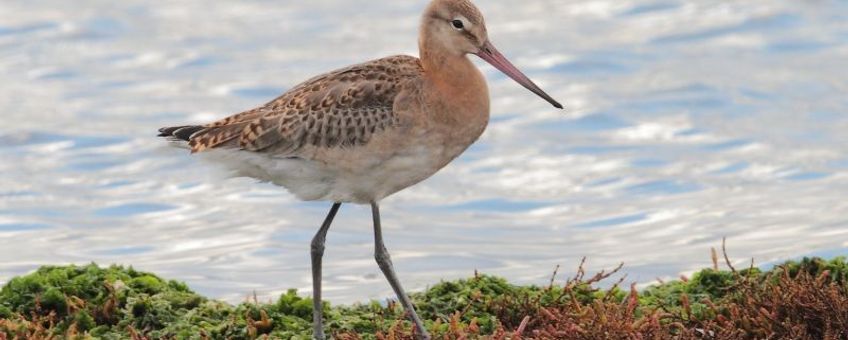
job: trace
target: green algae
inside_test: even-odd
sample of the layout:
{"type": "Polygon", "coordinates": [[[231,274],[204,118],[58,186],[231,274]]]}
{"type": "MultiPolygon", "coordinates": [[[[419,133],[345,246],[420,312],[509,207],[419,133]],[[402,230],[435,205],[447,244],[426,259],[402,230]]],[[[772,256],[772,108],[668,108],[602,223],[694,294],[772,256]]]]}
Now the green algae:
{"type": "MultiPolygon", "coordinates": [[[[21,329],[38,326],[38,321],[50,320],[49,326],[40,332],[59,336],[71,334],[82,338],[127,339],[139,334],[151,339],[169,338],[186,339],[253,339],[264,336],[277,339],[310,339],[312,328],[312,301],[291,289],[271,303],[246,302],[233,305],[200,296],[183,283],[121,266],[100,267],[91,263],[84,266],[45,266],[31,274],[13,278],[0,291],[0,337],[15,338],[27,333],[21,329]]],[[[506,326],[518,325],[529,315],[536,315],[549,306],[561,305],[566,300],[582,305],[591,305],[601,300],[614,303],[626,303],[630,295],[616,286],[605,291],[593,288],[598,279],[578,276],[562,285],[538,286],[517,286],[495,276],[477,275],[468,279],[441,282],[420,293],[411,296],[427,326],[436,334],[446,334],[459,328],[481,334],[492,334],[506,326]]],[[[703,301],[721,301],[736,295],[734,288],[742,278],[769,281],[771,272],[752,269],[736,272],[705,269],[693,275],[691,279],[669,282],[649,287],[638,294],[636,314],[641,314],[659,308],[669,311],[684,309],[693,318],[715,318],[716,312],[703,301]]],[[[325,302],[323,306],[328,330],[332,334],[357,334],[360,338],[369,339],[394,327],[409,328],[402,309],[394,302],[387,305],[374,302],[344,306],[333,306],[325,302]]],[[[848,268],[844,258],[825,260],[813,258],[783,265],[793,276],[802,271],[815,276],[826,272],[839,284],[845,284],[848,268]]]]}

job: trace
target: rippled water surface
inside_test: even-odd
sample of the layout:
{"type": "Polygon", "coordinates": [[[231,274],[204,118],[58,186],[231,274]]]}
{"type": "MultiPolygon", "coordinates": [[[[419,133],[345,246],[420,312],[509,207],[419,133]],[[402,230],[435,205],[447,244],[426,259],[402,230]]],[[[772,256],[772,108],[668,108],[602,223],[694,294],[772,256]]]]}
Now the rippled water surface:
{"type": "MultiPolygon", "coordinates": [[[[848,1],[709,1],[617,0],[531,1],[479,0],[494,43],[568,108],[560,113],[487,65],[480,64],[490,81],[493,119],[482,139],[459,159],[432,178],[383,202],[385,234],[400,276],[411,290],[443,279],[468,276],[476,269],[518,282],[544,283],[557,263],[567,275],[584,255],[592,270],[625,262],[629,280],[643,283],[688,272],[709,263],[709,250],[727,236],[731,256],[767,263],[810,254],[833,256],[848,252],[848,1]]],[[[39,1],[3,0],[0,9],[0,282],[48,263],[122,263],[187,282],[201,293],[235,302],[254,291],[267,298],[290,287],[310,291],[308,243],[330,205],[298,202],[282,189],[245,179],[220,179],[214,167],[154,137],[157,128],[166,125],[203,122],[257,106],[312,75],[360,61],[397,53],[417,54],[417,18],[426,1],[157,1],[39,1]]],[[[325,263],[326,296],[336,303],[392,296],[373,259],[369,211],[365,207],[345,205],[329,235],[325,263]]]]}

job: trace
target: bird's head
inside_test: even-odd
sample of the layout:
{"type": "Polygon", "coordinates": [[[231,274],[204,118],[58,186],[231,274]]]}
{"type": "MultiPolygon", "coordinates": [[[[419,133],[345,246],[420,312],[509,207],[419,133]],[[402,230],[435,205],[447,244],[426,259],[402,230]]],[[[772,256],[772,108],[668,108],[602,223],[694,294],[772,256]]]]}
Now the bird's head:
{"type": "MultiPolygon", "coordinates": [[[[473,54],[483,59],[502,72],[529,90],[543,98],[557,108],[561,109],[562,105],[547,94],[525,75],[498,51],[489,39],[484,17],[477,7],[468,0],[433,0],[424,13],[421,26],[421,39],[426,41],[430,48],[438,49],[446,57],[462,57],[468,54],[473,54]]],[[[422,41],[422,46],[426,45],[422,41]]]]}

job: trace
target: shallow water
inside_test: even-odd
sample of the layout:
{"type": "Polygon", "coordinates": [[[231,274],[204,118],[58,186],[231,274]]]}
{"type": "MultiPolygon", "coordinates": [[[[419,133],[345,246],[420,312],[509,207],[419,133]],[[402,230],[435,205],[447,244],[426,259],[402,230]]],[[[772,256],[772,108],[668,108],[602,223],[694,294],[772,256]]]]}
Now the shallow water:
{"type": "MultiPolygon", "coordinates": [[[[644,283],[685,273],[710,264],[709,250],[727,237],[731,256],[742,264],[752,258],[764,264],[805,255],[848,255],[848,44],[848,1],[665,1],[635,0],[533,1],[518,6],[512,1],[479,0],[495,44],[568,109],[560,113],[481,62],[490,82],[494,114],[487,133],[466,154],[432,178],[383,202],[385,236],[401,279],[414,291],[439,280],[469,276],[475,269],[523,283],[544,283],[558,263],[567,276],[585,255],[590,269],[611,267],[624,260],[629,281],[644,283]]],[[[282,189],[245,179],[220,180],[215,168],[154,137],[159,126],[207,121],[259,105],[311,75],[356,62],[396,53],[416,54],[417,17],[425,2],[321,1],[199,1],[37,1],[7,0],[0,2],[0,238],[0,282],[50,263],[120,263],[185,281],[201,293],[235,302],[254,292],[268,298],[292,286],[310,292],[308,243],[330,205],[298,202],[282,189]]],[[[393,296],[373,261],[369,211],[364,207],[345,205],[329,235],[325,260],[325,296],[336,303],[393,296]]]]}

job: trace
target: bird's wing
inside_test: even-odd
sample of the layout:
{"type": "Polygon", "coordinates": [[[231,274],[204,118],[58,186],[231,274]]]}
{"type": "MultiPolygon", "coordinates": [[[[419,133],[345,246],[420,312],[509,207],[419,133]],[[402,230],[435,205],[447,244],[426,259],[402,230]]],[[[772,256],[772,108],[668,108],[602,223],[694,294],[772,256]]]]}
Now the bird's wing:
{"type": "Polygon", "coordinates": [[[302,147],[309,145],[328,148],[364,145],[376,134],[389,128],[397,122],[393,107],[395,99],[401,91],[404,83],[421,75],[422,70],[417,58],[406,56],[396,56],[376,60],[328,73],[304,82],[278,98],[259,108],[234,115],[219,121],[204,126],[179,128],[170,132],[171,136],[188,140],[193,152],[198,152],[214,148],[239,148],[249,151],[273,150],[275,154],[294,156],[302,147]]]}

